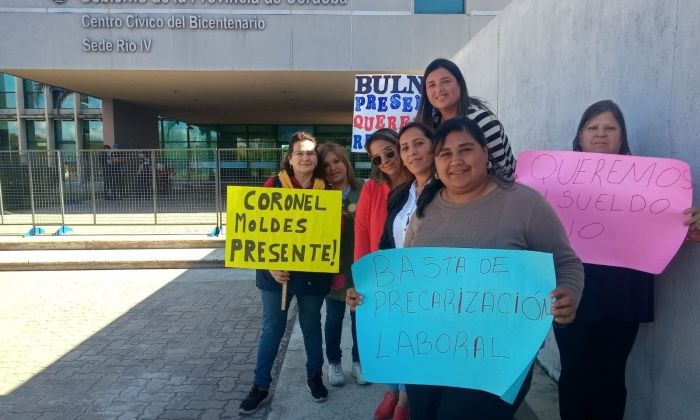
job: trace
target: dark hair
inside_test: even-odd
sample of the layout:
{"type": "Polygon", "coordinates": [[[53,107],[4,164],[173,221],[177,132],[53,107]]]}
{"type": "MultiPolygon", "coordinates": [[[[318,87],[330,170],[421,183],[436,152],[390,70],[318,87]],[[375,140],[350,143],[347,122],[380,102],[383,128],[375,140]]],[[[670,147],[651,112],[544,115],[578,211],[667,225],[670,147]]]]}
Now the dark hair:
{"type": "Polygon", "coordinates": [[[397,145],[400,149],[399,141],[403,134],[409,129],[416,128],[420,130],[426,138],[431,139],[434,135],[434,131],[432,127],[421,122],[417,121],[410,122],[400,129],[397,140],[397,145]]]}
{"type": "MultiPolygon", "coordinates": [[[[438,128],[432,138],[432,150],[435,157],[441,149],[447,136],[454,132],[463,132],[471,135],[481,147],[486,150],[491,167],[487,169],[487,174],[494,177],[499,187],[504,188],[509,188],[514,184],[514,180],[508,177],[506,169],[497,163],[491,154],[487,146],[487,142],[483,132],[476,122],[466,117],[456,117],[443,122],[438,128]]],[[[416,213],[419,218],[423,218],[425,207],[432,201],[435,196],[444,186],[441,180],[436,178],[427,183],[417,201],[416,213]]]]}
{"type": "Polygon", "coordinates": [[[620,127],[621,133],[620,132],[621,144],[618,154],[625,155],[630,155],[631,151],[628,143],[626,126],[624,116],[621,110],[617,104],[611,100],[602,100],[590,105],[584,112],[581,118],[573,143],[573,151],[582,151],[580,143],[580,136],[583,130],[590,121],[597,116],[605,112],[610,112],[617,121],[620,127]]]}
{"type": "Polygon", "coordinates": [[[346,174],[348,182],[351,188],[356,190],[360,188],[360,186],[355,177],[354,170],[351,164],[345,148],[333,142],[328,142],[318,145],[316,150],[320,160],[319,164],[323,166],[323,161],[328,154],[331,153],[335,154],[343,163],[346,167],[346,174]]]}
{"type": "MultiPolygon", "coordinates": [[[[308,133],[303,131],[298,131],[292,135],[288,143],[289,147],[283,161],[281,169],[287,172],[288,175],[293,176],[294,172],[292,165],[290,163],[290,158],[293,152],[293,146],[297,143],[306,140],[313,141],[316,154],[318,161],[318,151],[316,150],[318,143],[315,137],[308,133]]],[[[315,178],[325,179],[324,165],[322,165],[317,162],[317,164],[313,172],[312,177],[315,178]]]]}
{"type": "MultiPolygon", "coordinates": [[[[379,140],[387,141],[393,144],[397,149],[398,154],[398,134],[394,130],[387,128],[383,128],[374,132],[365,143],[365,149],[371,157],[370,147],[372,143],[379,140]]],[[[371,172],[370,170],[369,178],[376,182],[381,183],[390,182],[388,176],[381,171],[378,166],[372,165],[371,172]]],[[[408,171],[403,168],[407,173],[408,171]]]]}
{"type": "Polygon", "coordinates": [[[434,71],[440,68],[445,69],[455,77],[460,89],[460,99],[458,105],[458,116],[466,116],[470,105],[474,105],[487,110],[492,113],[484,102],[476,98],[469,96],[466,82],[458,66],[453,62],[447,59],[441,58],[436,58],[425,68],[421,90],[421,100],[415,120],[424,124],[435,128],[442,122],[442,116],[438,110],[429,102],[427,91],[427,77],[434,71]]]}

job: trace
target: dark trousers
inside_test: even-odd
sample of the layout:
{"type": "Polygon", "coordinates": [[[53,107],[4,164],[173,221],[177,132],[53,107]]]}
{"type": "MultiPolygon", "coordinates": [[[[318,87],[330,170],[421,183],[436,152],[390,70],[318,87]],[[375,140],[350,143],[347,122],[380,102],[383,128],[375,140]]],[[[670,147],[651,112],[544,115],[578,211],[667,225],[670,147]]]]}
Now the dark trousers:
{"type": "Polygon", "coordinates": [[[626,362],[637,335],[640,322],[632,321],[605,320],[590,322],[575,322],[563,328],[554,329],[556,340],[559,348],[561,361],[561,372],[558,386],[559,392],[560,415],[562,420],[587,420],[591,419],[602,420],[618,420],[624,417],[626,399],[625,374],[626,362]]]}
{"type": "Polygon", "coordinates": [[[441,386],[417,385],[406,385],[410,410],[411,420],[448,420],[459,419],[482,420],[512,420],[515,413],[522,402],[530,387],[533,369],[532,366],[512,406],[497,396],[488,392],[470,389],[441,386]]]}
{"type": "MultiPolygon", "coordinates": [[[[281,292],[277,291],[261,290],[263,314],[263,322],[261,335],[258,347],[256,366],[254,374],[254,383],[259,385],[263,389],[269,389],[272,382],[271,370],[278,353],[279,347],[286,328],[288,310],[292,295],[287,296],[286,310],[280,310],[281,298],[281,292]]],[[[320,311],[324,300],[324,295],[297,295],[298,318],[303,337],[307,359],[307,378],[311,378],[314,374],[322,372],[323,362],[321,319],[320,311]]]]}
{"type": "MultiPolygon", "coordinates": [[[[325,339],[326,347],[326,355],[329,363],[334,364],[341,363],[342,353],[341,346],[342,326],[347,306],[345,302],[326,297],[325,301],[326,305],[325,339]]],[[[353,362],[360,362],[357,341],[355,312],[350,311],[351,321],[352,346],[351,353],[353,362]]]]}

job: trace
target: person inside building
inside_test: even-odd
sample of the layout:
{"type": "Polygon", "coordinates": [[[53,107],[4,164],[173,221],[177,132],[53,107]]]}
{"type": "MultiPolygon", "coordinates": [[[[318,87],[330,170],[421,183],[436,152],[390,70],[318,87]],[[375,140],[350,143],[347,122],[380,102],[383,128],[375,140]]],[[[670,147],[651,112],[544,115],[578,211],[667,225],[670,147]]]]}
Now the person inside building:
{"type": "MultiPolygon", "coordinates": [[[[561,372],[558,383],[560,416],[562,420],[583,419],[623,419],[627,395],[625,381],[626,363],[636,338],[640,323],[652,322],[654,318],[654,287],[652,274],[626,268],[584,263],[586,287],[583,292],[575,321],[565,328],[553,329],[559,349],[561,362],[561,372]]],[[[619,106],[610,100],[603,100],[590,105],[582,115],[573,143],[573,151],[631,155],[624,116],[619,106]]],[[[684,212],[690,216],[686,223],[693,230],[700,228],[700,212],[695,208],[689,208],[684,212]]]]}
{"type": "Polygon", "coordinates": [[[514,173],[515,161],[509,142],[502,124],[484,102],[474,97],[469,95],[466,82],[458,66],[452,61],[443,58],[439,58],[432,61],[425,69],[421,94],[421,100],[415,120],[432,127],[437,128],[441,122],[454,117],[461,117],[465,116],[475,121],[479,126],[487,140],[487,146],[495,164],[504,168],[506,177],[512,177],[514,173]]]}
{"type": "MultiPolygon", "coordinates": [[[[555,212],[541,195],[527,187],[515,183],[506,174],[506,169],[496,164],[490,154],[483,132],[475,121],[465,117],[449,119],[441,124],[433,137],[432,148],[435,166],[434,179],[426,185],[418,198],[415,213],[409,223],[404,242],[404,247],[448,247],[534,250],[553,254],[557,286],[550,294],[553,300],[551,312],[557,324],[567,324],[573,321],[583,285],[583,268],[580,260],[571,248],[565,231],[555,212]]],[[[529,387],[531,371],[512,405],[504,401],[499,396],[478,390],[443,386],[406,385],[412,419],[444,419],[463,418],[465,413],[479,413],[475,418],[511,420],[529,387]]],[[[362,295],[348,296],[348,303],[351,307],[362,303],[362,295]]]]}
{"type": "Polygon", "coordinates": [[[117,198],[119,195],[116,186],[116,179],[117,175],[116,170],[116,165],[113,161],[114,157],[110,145],[104,144],[99,154],[99,161],[103,178],[103,195],[106,200],[111,200],[117,198]]]}
{"type": "MultiPolygon", "coordinates": [[[[355,222],[355,238],[354,257],[355,261],[366,255],[379,249],[379,243],[387,221],[387,201],[391,191],[412,181],[412,175],[402,163],[397,146],[398,142],[398,135],[395,131],[386,128],[375,131],[365,144],[365,148],[370,156],[372,167],[370,178],[363,187],[358,204],[355,222]]],[[[397,411],[399,416],[407,412],[407,397],[404,387],[394,384],[388,384],[388,389],[375,412],[375,419],[392,418],[397,411]]],[[[362,384],[366,381],[358,374],[356,380],[362,384]]],[[[355,293],[353,288],[349,288],[346,295],[355,293]]]]}
{"type": "MultiPolygon", "coordinates": [[[[239,413],[246,415],[254,413],[271,398],[269,391],[272,381],[271,373],[287,323],[287,309],[281,310],[282,292],[282,284],[287,283],[286,309],[292,297],[296,297],[299,322],[303,336],[307,359],[306,367],[307,375],[307,386],[315,403],[327,400],[328,392],[322,380],[323,357],[321,319],[321,309],[325,297],[330,290],[331,275],[323,273],[295,272],[272,270],[256,270],[256,285],[261,291],[263,314],[263,322],[254,375],[254,383],[248,395],[239,405],[239,413]]],[[[288,151],[279,174],[268,179],[264,185],[270,187],[304,189],[327,189],[324,174],[323,165],[319,164],[316,138],[305,132],[297,132],[290,138],[288,151]]]]}
{"type": "MultiPolygon", "coordinates": [[[[354,223],[357,204],[363,181],[355,178],[354,171],[344,148],[336,143],[324,143],[318,146],[319,157],[324,167],[327,181],[334,190],[342,191],[342,217],[340,255],[340,272],[333,276],[330,292],[325,300],[326,308],[325,333],[326,355],[328,363],[328,383],[334,386],[341,386],[346,383],[341,361],[342,357],[341,340],[343,320],[346,312],[345,298],[346,290],[353,286],[351,267],[353,262],[354,244],[354,223]]],[[[357,342],[355,314],[351,311],[352,363],[352,374],[356,377],[359,384],[367,384],[362,378],[357,342]]]]}

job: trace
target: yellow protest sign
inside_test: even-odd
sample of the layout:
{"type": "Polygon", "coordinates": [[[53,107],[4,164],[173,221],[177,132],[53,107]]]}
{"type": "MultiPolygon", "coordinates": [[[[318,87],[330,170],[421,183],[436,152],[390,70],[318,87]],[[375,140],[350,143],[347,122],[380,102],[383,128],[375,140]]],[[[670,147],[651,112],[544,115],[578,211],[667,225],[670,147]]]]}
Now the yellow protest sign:
{"type": "Polygon", "coordinates": [[[339,272],[339,263],[342,197],[340,191],[330,190],[319,190],[229,186],[227,190],[227,216],[225,254],[225,267],[334,273],[339,272]]]}

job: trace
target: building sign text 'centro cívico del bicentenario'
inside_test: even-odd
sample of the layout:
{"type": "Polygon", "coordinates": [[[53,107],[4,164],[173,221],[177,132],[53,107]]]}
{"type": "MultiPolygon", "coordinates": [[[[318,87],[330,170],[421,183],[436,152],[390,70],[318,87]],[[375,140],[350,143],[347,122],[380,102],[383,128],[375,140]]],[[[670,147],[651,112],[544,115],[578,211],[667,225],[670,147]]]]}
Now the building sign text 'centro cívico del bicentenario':
{"type": "Polygon", "coordinates": [[[155,47],[153,38],[146,36],[132,36],[131,31],[215,31],[264,31],[269,23],[266,17],[297,14],[300,10],[316,12],[320,9],[302,9],[306,7],[318,7],[327,6],[346,9],[351,0],[52,0],[53,3],[67,7],[72,3],[92,7],[83,9],[75,8],[65,11],[79,16],[80,27],[89,32],[82,38],[81,51],[88,53],[151,53],[155,47]],[[101,8],[97,6],[106,6],[109,8],[101,8]]]}

